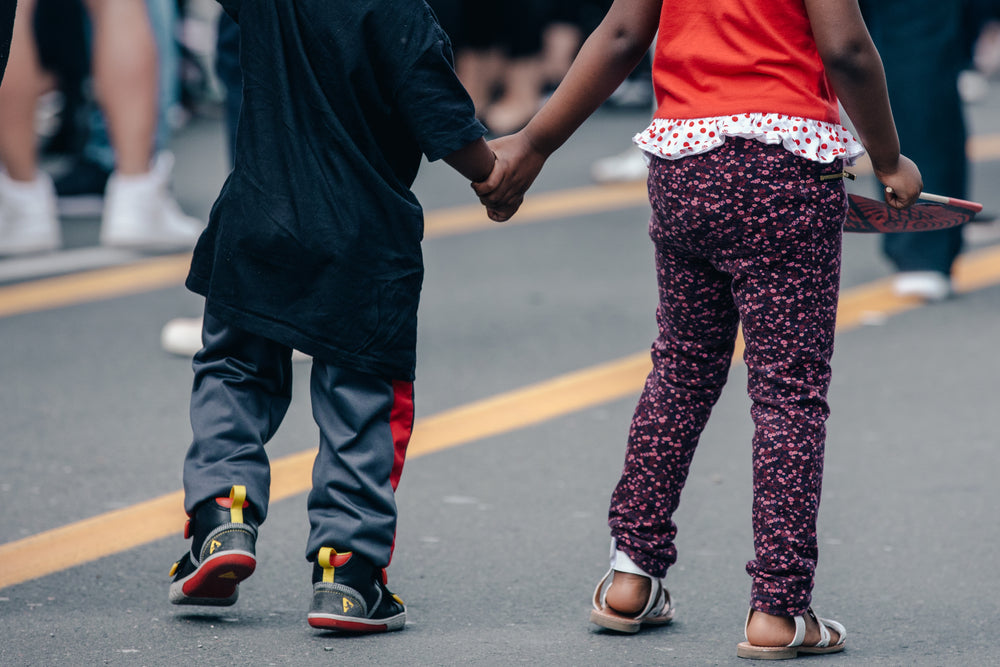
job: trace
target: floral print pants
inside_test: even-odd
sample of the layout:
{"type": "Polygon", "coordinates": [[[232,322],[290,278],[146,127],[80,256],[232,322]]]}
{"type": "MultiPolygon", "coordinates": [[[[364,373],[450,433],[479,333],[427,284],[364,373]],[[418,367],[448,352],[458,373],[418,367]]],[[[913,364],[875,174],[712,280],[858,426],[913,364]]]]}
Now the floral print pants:
{"type": "Polygon", "coordinates": [[[756,558],[746,566],[753,580],[752,607],[776,615],[801,615],[809,607],[817,555],[816,519],[820,499],[829,383],[839,285],[842,228],[848,205],[842,180],[820,181],[820,175],[841,172],[842,161],[824,165],[797,157],[781,147],[730,137],[723,146],[706,153],[677,160],[652,159],[648,183],[652,212],[650,235],[655,245],[659,291],[658,336],[651,349],[653,366],[632,419],[623,473],[612,497],[608,523],[617,546],[649,574],[661,578],[677,558],[673,517],[701,433],[727,379],[739,325],[743,331],[754,434],[752,448],[754,498],[752,512],[756,558]]]}

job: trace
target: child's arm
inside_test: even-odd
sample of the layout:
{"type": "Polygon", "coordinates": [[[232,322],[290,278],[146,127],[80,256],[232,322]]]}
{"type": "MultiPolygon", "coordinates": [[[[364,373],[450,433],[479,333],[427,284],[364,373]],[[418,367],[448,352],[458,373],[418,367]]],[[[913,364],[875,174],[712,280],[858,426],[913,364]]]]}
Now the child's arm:
{"type": "Polygon", "coordinates": [[[886,202],[900,209],[912,204],[921,192],[922,183],[919,171],[914,163],[900,153],[899,141],[893,119],[881,60],[864,23],[857,0],[804,0],[819,52],[834,88],[870,157],[877,177],[886,188],[886,202]]]}
{"type": "Polygon", "coordinates": [[[498,221],[509,219],[517,209],[548,156],[564,143],[581,124],[609,97],[634,68],[647,50],[656,32],[662,0],[615,0],[604,20],[585,42],[571,68],[550,99],[523,130],[514,135],[490,143],[497,155],[497,169],[485,183],[473,183],[474,189],[488,209],[491,219],[498,221]]]}
{"type": "Polygon", "coordinates": [[[471,182],[480,182],[486,180],[493,171],[496,160],[496,156],[483,138],[479,139],[445,156],[443,160],[471,182]]]}

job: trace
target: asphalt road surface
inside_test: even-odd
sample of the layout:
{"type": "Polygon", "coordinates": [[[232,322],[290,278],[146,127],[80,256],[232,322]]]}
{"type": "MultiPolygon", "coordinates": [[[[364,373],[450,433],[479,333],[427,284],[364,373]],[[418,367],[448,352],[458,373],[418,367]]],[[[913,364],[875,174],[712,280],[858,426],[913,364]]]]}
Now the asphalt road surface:
{"type": "MultiPolygon", "coordinates": [[[[342,637],[309,629],[310,569],[303,556],[306,535],[305,490],[317,436],[308,407],[308,363],[297,364],[294,404],[269,450],[275,469],[275,499],[258,543],[259,566],[233,607],[220,610],[174,607],[167,603],[168,568],[188,547],[181,535],[181,462],[189,441],[190,361],[161,351],[158,333],[167,319],[200,314],[201,301],[181,287],[187,257],[120,254],[97,247],[97,219],[63,220],[68,249],[51,256],[0,263],[0,665],[486,665],[733,665],[749,598],[751,426],[743,368],[738,362],[704,436],[678,513],[680,561],[666,579],[679,608],[675,624],[629,637],[606,633],[587,623],[590,595],[607,566],[606,505],[622,464],[626,432],[655,334],[656,293],[643,186],[595,187],[588,176],[592,160],[622,151],[646,121],[645,113],[601,111],[553,158],[518,218],[500,227],[478,212],[467,184],[440,163],[424,167],[416,188],[428,214],[416,390],[418,425],[398,494],[400,521],[390,585],[409,605],[406,630],[381,637],[342,637]]],[[[840,329],[834,362],[815,609],[849,627],[848,649],[840,655],[809,659],[827,665],[1000,665],[996,634],[1000,537],[997,519],[1000,354],[1000,225],[982,222],[968,229],[969,251],[957,275],[958,297],[929,307],[893,298],[876,236],[850,236],[846,242],[840,329]]],[[[201,117],[177,135],[175,189],[186,210],[205,218],[226,172],[220,123],[201,117]]],[[[996,86],[988,99],[970,108],[973,197],[985,203],[987,217],[1000,209],[1000,92],[996,86]]]]}

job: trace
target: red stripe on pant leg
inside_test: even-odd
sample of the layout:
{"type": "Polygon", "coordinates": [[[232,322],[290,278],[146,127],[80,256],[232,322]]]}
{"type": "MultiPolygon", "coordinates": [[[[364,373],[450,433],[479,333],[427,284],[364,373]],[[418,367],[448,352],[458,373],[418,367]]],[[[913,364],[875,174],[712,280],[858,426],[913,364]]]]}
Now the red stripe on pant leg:
{"type": "MultiPolygon", "coordinates": [[[[390,426],[394,447],[394,460],[390,475],[390,481],[393,492],[397,488],[401,475],[407,449],[412,433],[414,420],[413,387],[412,382],[393,381],[393,404],[390,415],[390,426]]],[[[390,549],[390,562],[394,551],[395,540],[395,534],[390,549]]],[[[383,569],[383,578],[386,573],[383,569]]]]}
{"type": "Polygon", "coordinates": [[[414,419],[413,386],[412,382],[392,381],[394,396],[390,419],[390,425],[394,446],[394,460],[390,480],[393,491],[397,488],[401,475],[407,449],[412,433],[414,419]]]}

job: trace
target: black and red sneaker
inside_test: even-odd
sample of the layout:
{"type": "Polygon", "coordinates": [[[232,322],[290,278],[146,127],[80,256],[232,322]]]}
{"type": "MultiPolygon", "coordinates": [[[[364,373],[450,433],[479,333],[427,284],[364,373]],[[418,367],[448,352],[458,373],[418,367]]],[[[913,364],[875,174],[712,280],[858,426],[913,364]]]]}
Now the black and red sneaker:
{"type": "Polygon", "coordinates": [[[385,571],[374,566],[367,559],[351,552],[339,553],[328,546],[319,551],[313,574],[313,600],[308,616],[309,625],[317,629],[332,630],[354,633],[375,633],[399,630],[404,627],[406,611],[402,600],[387,589],[385,571]]]}
{"type": "Polygon", "coordinates": [[[233,485],[229,498],[218,498],[200,505],[185,526],[185,537],[192,537],[191,550],[172,566],[170,574],[173,578],[169,591],[169,600],[172,604],[191,605],[230,606],[238,599],[238,584],[252,574],[256,568],[255,547],[258,523],[246,498],[245,486],[233,485]]]}

